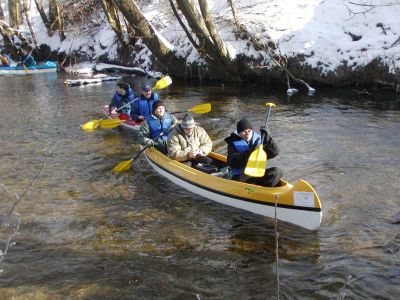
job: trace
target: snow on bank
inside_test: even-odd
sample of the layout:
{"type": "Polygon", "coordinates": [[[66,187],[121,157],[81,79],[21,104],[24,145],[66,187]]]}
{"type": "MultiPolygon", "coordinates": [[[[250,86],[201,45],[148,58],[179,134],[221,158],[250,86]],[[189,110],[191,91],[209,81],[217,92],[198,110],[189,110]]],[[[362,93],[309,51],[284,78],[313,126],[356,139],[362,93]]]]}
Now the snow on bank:
{"type": "MultiPolygon", "coordinates": [[[[391,6],[392,0],[382,0],[378,1],[362,0],[365,5],[376,3],[380,5],[364,13],[359,13],[373,7],[351,4],[362,2],[358,0],[348,1],[340,0],[235,0],[239,20],[250,30],[261,37],[270,36],[280,48],[281,53],[290,57],[304,55],[304,63],[320,69],[322,75],[341,66],[345,65],[355,68],[366,65],[378,57],[388,66],[391,73],[400,71],[400,22],[397,21],[400,10],[400,4],[391,6]]],[[[67,37],[62,43],[57,35],[48,36],[34,5],[32,5],[32,14],[38,41],[49,45],[54,50],[69,52],[78,51],[88,53],[94,62],[101,56],[106,55],[111,61],[117,57],[117,45],[115,36],[102,12],[95,13],[92,17],[92,23],[96,23],[98,29],[84,28],[78,33],[67,30],[67,37]]],[[[196,62],[202,64],[204,63],[188,40],[172,12],[168,1],[151,1],[153,4],[141,6],[147,18],[172,49],[178,54],[186,58],[188,63],[196,62]]],[[[234,33],[233,16],[227,1],[208,0],[210,9],[223,39],[232,57],[241,54],[258,58],[265,57],[261,64],[270,64],[269,58],[254,50],[248,41],[237,40],[234,33]]],[[[147,73],[151,66],[150,51],[145,47],[137,55],[135,61],[127,62],[142,67],[147,73]]]]}

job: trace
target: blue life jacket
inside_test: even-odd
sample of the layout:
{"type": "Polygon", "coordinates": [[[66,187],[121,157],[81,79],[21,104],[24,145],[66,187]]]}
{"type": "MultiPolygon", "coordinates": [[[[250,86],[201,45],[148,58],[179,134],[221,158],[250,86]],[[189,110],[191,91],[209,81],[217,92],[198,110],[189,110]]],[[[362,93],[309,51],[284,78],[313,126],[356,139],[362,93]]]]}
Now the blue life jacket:
{"type": "Polygon", "coordinates": [[[145,117],[146,118],[150,117],[152,112],[152,109],[154,102],[158,100],[159,98],[157,93],[152,93],[150,98],[148,99],[147,99],[142,96],[138,99],[138,114],[145,117]]]}
{"type": "Polygon", "coordinates": [[[167,113],[165,113],[165,114],[161,120],[153,116],[151,116],[146,119],[148,123],[150,132],[150,138],[153,139],[157,137],[162,133],[161,139],[166,142],[168,135],[168,130],[172,124],[172,118],[171,114],[167,113]]]}
{"type": "MultiPolygon", "coordinates": [[[[248,143],[247,143],[242,139],[234,141],[233,144],[235,148],[238,153],[241,153],[248,150],[249,149],[249,145],[250,144],[254,146],[259,144],[261,139],[261,135],[253,131],[253,135],[251,141],[250,140],[248,145],[248,143]]],[[[244,165],[243,167],[231,168],[232,175],[233,177],[236,176],[243,174],[244,170],[244,165]]]]}
{"type": "MultiPolygon", "coordinates": [[[[129,88],[127,94],[123,96],[124,95],[121,95],[117,92],[115,92],[114,96],[115,102],[117,109],[134,100],[135,97],[133,92],[131,88],[129,88]]],[[[123,113],[129,115],[130,115],[131,109],[131,105],[126,105],[124,108],[118,111],[119,113],[123,113]]]]}

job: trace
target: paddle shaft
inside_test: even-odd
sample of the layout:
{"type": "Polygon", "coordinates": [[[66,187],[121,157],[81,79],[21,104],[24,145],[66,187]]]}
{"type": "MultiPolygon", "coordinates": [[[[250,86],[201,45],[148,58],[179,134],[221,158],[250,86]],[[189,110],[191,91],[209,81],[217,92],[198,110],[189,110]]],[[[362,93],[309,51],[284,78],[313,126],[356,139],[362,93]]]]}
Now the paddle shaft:
{"type": "Polygon", "coordinates": [[[120,107],[121,108],[116,109],[116,111],[119,111],[128,105],[132,103],[136,100],[140,98],[138,97],[129,102],[120,107]]]}
{"type": "MultiPolygon", "coordinates": [[[[266,131],[268,131],[268,124],[270,113],[272,108],[270,105],[267,113],[266,121],[265,122],[265,126],[264,126],[266,131]]],[[[260,145],[261,144],[263,144],[265,136],[264,130],[261,135],[260,145]]]]}

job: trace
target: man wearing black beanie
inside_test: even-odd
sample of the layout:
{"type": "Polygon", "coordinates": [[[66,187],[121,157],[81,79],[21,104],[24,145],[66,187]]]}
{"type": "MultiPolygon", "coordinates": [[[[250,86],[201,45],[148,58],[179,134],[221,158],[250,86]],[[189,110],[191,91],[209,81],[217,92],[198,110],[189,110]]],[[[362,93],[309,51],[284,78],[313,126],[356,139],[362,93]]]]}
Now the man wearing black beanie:
{"type": "Polygon", "coordinates": [[[268,168],[263,177],[257,178],[250,177],[244,174],[244,169],[250,155],[260,143],[262,142],[264,150],[267,154],[268,159],[271,159],[279,154],[278,146],[271,137],[269,133],[263,128],[260,130],[264,133],[265,139],[261,141],[261,135],[258,133],[253,131],[250,121],[244,118],[239,121],[236,126],[237,130],[224,140],[228,143],[228,153],[227,160],[231,169],[232,179],[264,186],[269,187],[277,186],[282,176],[282,170],[276,167],[268,168]]]}

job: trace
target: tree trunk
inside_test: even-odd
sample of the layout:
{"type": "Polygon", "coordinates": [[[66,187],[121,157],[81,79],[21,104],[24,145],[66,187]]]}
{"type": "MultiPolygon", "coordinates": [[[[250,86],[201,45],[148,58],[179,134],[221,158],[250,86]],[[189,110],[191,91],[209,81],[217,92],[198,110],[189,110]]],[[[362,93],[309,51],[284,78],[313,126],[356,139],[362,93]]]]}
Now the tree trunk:
{"type": "Polygon", "coordinates": [[[187,36],[189,40],[199,53],[200,53],[200,48],[198,44],[194,39],[189,31],[187,27],[182,20],[173,2],[173,0],[169,0],[171,8],[172,8],[173,12],[179,23],[183,29],[187,36]]]}
{"type": "MultiPolygon", "coordinates": [[[[214,79],[225,79],[229,81],[239,81],[240,77],[236,67],[236,63],[230,60],[229,56],[223,55],[222,49],[219,49],[217,45],[213,43],[213,39],[202,16],[195,5],[192,0],[177,0],[178,6],[185,17],[190,27],[197,37],[199,41],[200,50],[199,54],[207,60],[210,77],[214,79]]],[[[212,26],[207,7],[203,2],[204,13],[207,17],[209,24],[208,24],[215,32],[214,38],[223,44],[218,35],[215,26],[212,26]]]]}
{"type": "Polygon", "coordinates": [[[49,5],[49,10],[50,30],[53,32],[58,30],[59,34],[61,40],[62,42],[65,38],[64,29],[63,8],[62,4],[57,0],[50,0],[49,5]]]}
{"type": "Polygon", "coordinates": [[[124,33],[118,15],[118,10],[113,0],[101,0],[101,4],[106,15],[109,23],[111,27],[115,33],[120,44],[124,47],[126,46],[126,43],[124,39],[124,33]]]}
{"type": "Polygon", "coordinates": [[[29,5],[28,0],[23,0],[23,10],[26,20],[28,26],[33,42],[35,45],[36,48],[37,46],[37,42],[34,31],[33,30],[32,25],[30,21],[30,18],[29,13],[30,9],[29,5]]]}
{"type": "Polygon", "coordinates": [[[1,1],[0,2],[0,20],[4,20],[5,16],[4,15],[4,10],[3,12],[1,1]]]}
{"type": "Polygon", "coordinates": [[[14,27],[18,29],[21,24],[22,24],[21,11],[19,1],[13,0],[8,0],[9,14],[9,23],[11,27],[14,27]]]}
{"type": "Polygon", "coordinates": [[[14,44],[13,40],[13,36],[17,36],[22,43],[23,44],[28,44],[28,42],[26,38],[21,34],[21,32],[12,27],[4,21],[0,20],[0,34],[2,35],[5,42],[6,48],[9,44],[11,50],[12,47],[15,51],[14,52],[17,56],[17,52],[21,49],[14,44]]]}
{"type": "Polygon", "coordinates": [[[207,27],[208,31],[220,57],[225,60],[231,60],[228,52],[216,28],[213,20],[211,15],[210,14],[208,9],[207,0],[198,0],[202,15],[204,19],[206,27],[207,27]]]}
{"type": "Polygon", "coordinates": [[[36,7],[46,28],[49,36],[53,36],[51,35],[53,34],[50,29],[51,27],[50,21],[49,20],[42,5],[42,1],[40,0],[34,0],[36,5],[36,7]]]}
{"type": "Polygon", "coordinates": [[[168,48],[161,38],[159,38],[154,28],[149,23],[135,2],[130,0],[122,0],[114,2],[122,13],[130,25],[132,26],[143,42],[163,65],[174,74],[180,77],[184,77],[185,66],[184,59],[176,57],[172,49],[168,48]]]}

